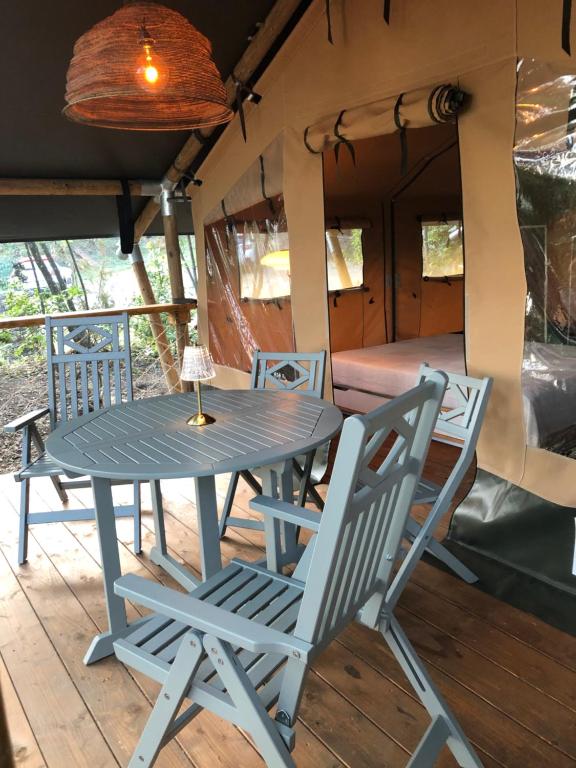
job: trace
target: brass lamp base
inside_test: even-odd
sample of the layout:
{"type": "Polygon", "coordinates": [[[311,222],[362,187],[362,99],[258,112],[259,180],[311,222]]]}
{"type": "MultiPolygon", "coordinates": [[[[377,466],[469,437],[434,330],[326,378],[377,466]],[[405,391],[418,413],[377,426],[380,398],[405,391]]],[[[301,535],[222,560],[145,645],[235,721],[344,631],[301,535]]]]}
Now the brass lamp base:
{"type": "Polygon", "coordinates": [[[193,426],[203,426],[214,423],[216,420],[215,418],[209,415],[200,412],[193,415],[187,419],[187,424],[193,426]]]}

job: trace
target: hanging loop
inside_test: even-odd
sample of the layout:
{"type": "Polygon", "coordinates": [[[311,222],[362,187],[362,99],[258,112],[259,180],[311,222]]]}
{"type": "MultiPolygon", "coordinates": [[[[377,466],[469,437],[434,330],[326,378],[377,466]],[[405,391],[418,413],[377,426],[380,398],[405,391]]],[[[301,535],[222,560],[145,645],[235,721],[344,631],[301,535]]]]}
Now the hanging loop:
{"type": "Polygon", "coordinates": [[[402,176],[406,175],[408,167],[408,152],[406,126],[406,122],[403,123],[400,113],[400,108],[402,104],[404,93],[401,93],[396,102],[394,108],[394,122],[399,132],[400,139],[401,159],[401,174],[402,176]]]}
{"type": "Polygon", "coordinates": [[[236,109],[239,115],[242,133],[244,141],[247,142],[247,135],[244,108],[244,101],[250,101],[257,105],[262,100],[262,96],[254,91],[248,83],[245,83],[240,80],[233,74],[232,79],[236,89],[235,101],[236,105],[236,109]]]}
{"type": "Polygon", "coordinates": [[[572,0],[563,0],[562,23],[562,33],[561,31],[562,46],[563,50],[569,55],[571,55],[571,26],[572,4],[572,0]]]}
{"type": "Polygon", "coordinates": [[[321,154],[324,152],[320,149],[321,150],[315,150],[311,145],[309,142],[308,137],[310,126],[309,126],[305,129],[304,134],[304,142],[305,146],[310,153],[313,154],[321,154]]]}
{"type": "Polygon", "coordinates": [[[264,159],[263,155],[259,155],[260,173],[260,179],[262,196],[268,205],[272,218],[276,218],[276,212],[273,199],[268,196],[266,192],[265,185],[266,180],[265,173],[264,159]]]}
{"type": "Polygon", "coordinates": [[[351,156],[354,165],[356,165],[356,159],[354,146],[350,140],[340,133],[340,126],[346,110],[342,110],[337,119],[334,126],[334,135],[338,140],[335,145],[334,148],[336,163],[338,163],[340,146],[343,145],[347,148],[351,156]]]}

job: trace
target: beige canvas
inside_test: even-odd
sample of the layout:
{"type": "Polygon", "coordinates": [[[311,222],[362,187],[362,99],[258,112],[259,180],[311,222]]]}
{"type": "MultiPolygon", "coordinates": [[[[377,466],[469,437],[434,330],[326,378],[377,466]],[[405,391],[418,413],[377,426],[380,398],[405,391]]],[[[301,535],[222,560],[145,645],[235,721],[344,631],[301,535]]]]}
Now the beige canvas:
{"type": "MultiPolygon", "coordinates": [[[[437,83],[454,82],[471,94],[472,101],[459,123],[466,252],[465,315],[467,365],[471,375],[492,375],[496,383],[478,448],[478,465],[559,504],[576,504],[576,464],[572,460],[525,446],[520,379],[523,342],[525,287],[523,254],[516,214],[513,160],[516,55],[563,61],[571,72],[575,66],[560,48],[561,3],[542,3],[537,0],[485,0],[480,14],[476,4],[442,0],[408,0],[393,2],[390,27],[383,23],[381,0],[344,0],[332,3],[333,45],[327,42],[324,1],[316,0],[257,85],[263,99],[259,106],[247,105],[248,142],[243,142],[237,118],[232,122],[198,173],[205,185],[194,191],[193,208],[199,255],[203,254],[202,227],[206,217],[268,144],[284,132],[284,194],[289,225],[293,318],[297,350],[330,349],[324,241],[324,208],[321,155],[308,153],[303,140],[306,127],[321,143],[342,109],[348,110],[347,129],[359,137],[381,130],[390,118],[389,107],[401,92],[411,93],[418,104],[417,93],[437,83]],[[385,117],[374,115],[374,104],[388,107],[385,117]]],[[[221,367],[216,382],[226,387],[247,384],[246,375],[221,367]]],[[[200,266],[200,329],[204,338],[208,333],[202,262],[200,266]]]]}

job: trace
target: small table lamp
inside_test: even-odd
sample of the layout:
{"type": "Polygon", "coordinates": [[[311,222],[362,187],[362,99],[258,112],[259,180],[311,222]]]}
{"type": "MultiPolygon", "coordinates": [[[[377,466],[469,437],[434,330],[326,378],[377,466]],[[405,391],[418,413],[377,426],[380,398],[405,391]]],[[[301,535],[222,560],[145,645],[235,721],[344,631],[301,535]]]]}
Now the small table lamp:
{"type": "Polygon", "coordinates": [[[199,346],[186,346],[184,351],[181,374],[181,379],[185,381],[191,381],[195,382],[198,406],[198,412],[192,415],[187,421],[187,425],[202,426],[216,422],[213,417],[202,412],[201,389],[201,381],[212,379],[216,375],[211,355],[205,346],[201,345],[199,346]]]}

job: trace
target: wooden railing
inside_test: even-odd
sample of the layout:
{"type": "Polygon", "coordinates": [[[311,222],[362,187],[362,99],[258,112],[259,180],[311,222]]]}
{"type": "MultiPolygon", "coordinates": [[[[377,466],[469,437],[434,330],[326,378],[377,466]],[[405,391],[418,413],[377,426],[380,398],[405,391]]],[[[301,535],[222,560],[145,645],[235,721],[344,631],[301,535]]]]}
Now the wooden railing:
{"type": "MultiPolygon", "coordinates": [[[[85,316],[116,315],[126,313],[130,316],[141,315],[156,315],[162,313],[167,313],[173,318],[181,314],[186,314],[197,307],[195,299],[181,303],[171,303],[135,306],[120,308],[110,308],[51,314],[52,317],[61,318],[76,318],[85,316]]],[[[10,317],[0,317],[0,330],[44,325],[45,315],[34,315],[32,316],[10,317]]]]}

